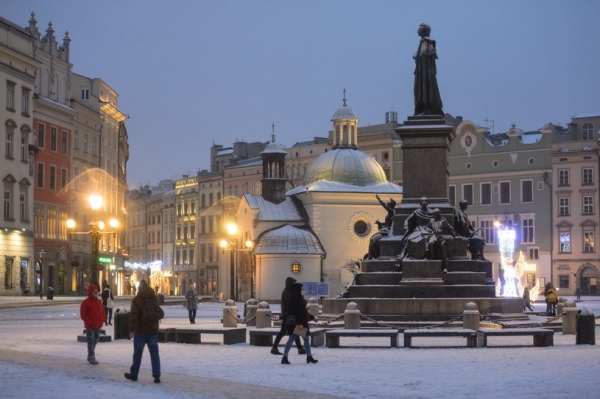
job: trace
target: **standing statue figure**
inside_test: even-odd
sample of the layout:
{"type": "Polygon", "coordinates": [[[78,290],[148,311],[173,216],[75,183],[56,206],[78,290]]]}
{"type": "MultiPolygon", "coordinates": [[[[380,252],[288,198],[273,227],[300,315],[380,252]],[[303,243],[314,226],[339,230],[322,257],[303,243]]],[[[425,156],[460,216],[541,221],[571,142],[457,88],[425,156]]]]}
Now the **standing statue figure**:
{"type": "Polygon", "coordinates": [[[469,250],[472,260],[485,260],[483,253],[483,249],[485,245],[485,239],[477,235],[476,232],[470,222],[466,212],[468,205],[468,201],[464,199],[459,202],[459,209],[455,211],[455,229],[458,235],[464,237],[469,238],[469,250]]]}
{"type": "Polygon", "coordinates": [[[448,261],[447,248],[448,242],[453,240],[456,235],[454,229],[441,214],[440,209],[436,208],[432,211],[433,219],[429,221],[427,227],[432,233],[428,240],[428,248],[430,259],[438,259],[442,260],[442,272],[447,273],[448,261]]]}
{"type": "Polygon", "coordinates": [[[417,52],[413,57],[416,63],[415,72],[414,94],[415,110],[415,115],[444,115],[442,108],[443,106],[438,87],[437,80],[436,61],[437,57],[436,48],[436,41],[428,37],[432,29],[426,24],[422,23],[419,27],[418,34],[421,38],[417,52]]]}

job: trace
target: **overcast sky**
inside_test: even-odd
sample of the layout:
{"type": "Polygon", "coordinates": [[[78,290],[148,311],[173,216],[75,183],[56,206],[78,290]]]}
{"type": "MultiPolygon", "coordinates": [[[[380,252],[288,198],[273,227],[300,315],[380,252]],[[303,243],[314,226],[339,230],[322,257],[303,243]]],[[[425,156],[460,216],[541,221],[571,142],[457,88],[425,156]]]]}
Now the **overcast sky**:
{"type": "Polygon", "coordinates": [[[101,78],[119,93],[119,109],[131,118],[126,122],[131,153],[128,168],[128,184],[133,188],[209,168],[210,146],[214,143],[230,146],[234,141],[269,141],[273,122],[278,142],[287,146],[327,134],[334,112],[342,103],[342,89],[347,89],[348,104],[359,115],[359,126],[383,123],[385,111],[396,110],[401,121],[413,113],[413,56],[418,44],[417,28],[423,21],[432,27],[431,37],[438,42],[438,81],[445,112],[491,127],[493,121],[495,132],[506,132],[512,123],[525,130],[535,130],[550,122],[566,125],[575,114],[600,113],[600,33],[598,1],[496,1],[306,0],[297,2],[279,1],[114,0],[92,1],[58,0],[0,0],[0,15],[20,26],[26,26],[33,10],[43,34],[50,20],[59,39],[69,30],[73,71],[84,76],[101,78]]]}

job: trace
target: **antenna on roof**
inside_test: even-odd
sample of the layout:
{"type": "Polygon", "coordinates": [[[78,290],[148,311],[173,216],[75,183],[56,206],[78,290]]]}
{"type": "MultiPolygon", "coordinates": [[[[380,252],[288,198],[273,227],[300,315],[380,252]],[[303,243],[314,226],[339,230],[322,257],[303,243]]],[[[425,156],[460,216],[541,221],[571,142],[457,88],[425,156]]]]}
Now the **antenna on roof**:
{"type": "Polygon", "coordinates": [[[492,134],[494,134],[494,126],[495,128],[494,120],[491,120],[486,117],[484,120],[486,123],[486,128],[490,129],[488,128],[491,127],[487,124],[490,123],[491,123],[491,126],[492,134]]]}

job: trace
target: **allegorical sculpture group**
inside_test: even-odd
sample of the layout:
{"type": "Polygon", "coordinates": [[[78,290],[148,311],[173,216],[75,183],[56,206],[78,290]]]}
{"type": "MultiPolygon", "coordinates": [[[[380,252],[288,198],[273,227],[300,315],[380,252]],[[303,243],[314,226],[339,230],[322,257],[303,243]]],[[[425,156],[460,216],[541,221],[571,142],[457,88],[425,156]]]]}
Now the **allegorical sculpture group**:
{"type": "MultiPolygon", "coordinates": [[[[400,242],[401,251],[398,257],[400,261],[404,258],[442,260],[442,271],[447,271],[449,246],[456,241],[462,241],[467,243],[472,260],[485,260],[483,250],[486,241],[475,233],[476,231],[470,222],[466,210],[469,203],[465,200],[460,200],[459,209],[454,209],[454,222],[452,226],[442,215],[439,208],[429,209],[427,198],[422,197],[420,201],[420,208],[415,209],[409,217],[404,222],[404,234],[400,242]]],[[[380,230],[370,239],[369,251],[365,259],[376,259],[380,257],[380,239],[393,235],[393,210],[396,202],[392,199],[386,204],[376,195],[377,200],[388,211],[385,222],[376,222],[380,230]]]]}

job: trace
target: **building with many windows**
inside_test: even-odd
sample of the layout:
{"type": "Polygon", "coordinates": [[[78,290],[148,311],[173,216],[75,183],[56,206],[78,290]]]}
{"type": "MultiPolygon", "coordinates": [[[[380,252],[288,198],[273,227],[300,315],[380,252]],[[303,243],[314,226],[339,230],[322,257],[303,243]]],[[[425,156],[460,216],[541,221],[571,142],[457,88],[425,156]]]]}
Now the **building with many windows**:
{"type": "Polygon", "coordinates": [[[553,144],[551,157],[553,173],[552,184],[554,188],[552,215],[553,247],[553,285],[559,289],[559,293],[573,295],[580,286],[584,295],[599,293],[598,282],[600,275],[600,258],[596,244],[599,221],[597,205],[599,198],[599,186],[598,169],[600,162],[599,146],[600,130],[600,114],[593,115],[578,115],[573,118],[567,129],[563,130],[559,140],[553,144]]]}
{"type": "Polygon", "coordinates": [[[76,270],[71,268],[70,259],[69,238],[65,221],[70,217],[70,198],[71,164],[72,120],[76,112],[70,105],[71,65],[69,61],[70,38],[66,32],[61,45],[57,42],[51,22],[49,23],[43,38],[38,29],[33,13],[29,22],[28,32],[35,38],[34,54],[40,64],[36,78],[33,102],[34,126],[36,130],[36,144],[39,150],[36,154],[35,169],[34,208],[35,242],[36,252],[44,251],[43,267],[36,269],[43,272],[43,288],[36,284],[36,291],[44,291],[51,286],[56,295],[70,294],[73,287],[72,281],[76,278],[76,270]]]}
{"type": "Polygon", "coordinates": [[[3,211],[0,220],[0,295],[18,295],[32,292],[36,286],[35,262],[38,258],[34,249],[33,199],[34,195],[34,168],[35,136],[33,116],[33,97],[36,81],[36,72],[40,62],[35,59],[35,39],[28,30],[15,25],[6,19],[0,18],[0,119],[2,123],[3,144],[0,159],[0,173],[3,203],[3,211]]]}
{"type": "Polygon", "coordinates": [[[467,211],[478,235],[486,240],[485,257],[493,263],[494,279],[502,285],[504,269],[502,264],[497,233],[497,223],[508,225],[516,234],[513,261],[518,261],[522,253],[525,264],[520,280],[523,286],[535,287],[537,283],[541,287],[551,279],[552,240],[551,231],[552,175],[550,153],[556,132],[548,130],[525,132],[513,125],[508,132],[492,134],[488,129],[476,126],[472,121],[462,121],[459,117],[460,122],[456,128],[456,137],[450,145],[449,164],[449,201],[455,207],[461,199],[467,200],[469,207],[467,211]]]}

